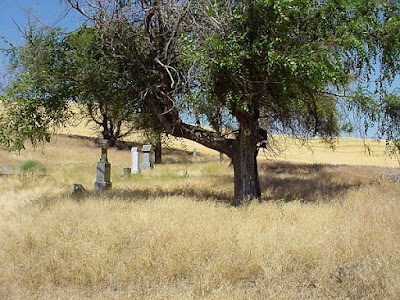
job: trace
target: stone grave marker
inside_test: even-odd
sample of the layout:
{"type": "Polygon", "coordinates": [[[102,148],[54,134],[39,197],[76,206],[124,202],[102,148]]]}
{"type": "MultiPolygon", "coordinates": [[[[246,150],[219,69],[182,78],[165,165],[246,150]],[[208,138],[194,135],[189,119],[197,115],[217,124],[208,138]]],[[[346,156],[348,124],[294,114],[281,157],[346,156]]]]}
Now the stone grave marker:
{"type": "Polygon", "coordinates": [[[131,174],[136,174],[140,173],[140,164],[139,166],[140,158],[140,154],[137,147],[132,147],[131,150],[131,163],[132,161],[131,170],[131,174]]]}
{"type": "Polygon", "coordinates": [[[111,180],[110,182],[111,169],[111,165],[108,161],[107,155],[108,147],[108,140],[102,140],[100,145],[101,147],[101,153],[100,160],[97,164],[96,173],[96,181],[94,184],[94,190],[97,192],[103,191],[109,189],[111,189],[112,185],[111,180]]]}
{"type": "Polygon", "coordinates": [[[131,168],[127,167],[124,167],[123,170],[123,177],[130,177],[131,173],[131,168]]]}
{"type": "Polygon", "coordinates": [[[9,167],[7,166],[2,166],[0,170],[0,173],[3,174],[11,174],[11,171],[9,167]]]}
{"type": "Polygon", "coordinates": [[[143,145],[142,150],[142,161],[140,165],[140,169],[150,169],[153,167],[152,150],[152,146],[150,145],[143,145]]]}

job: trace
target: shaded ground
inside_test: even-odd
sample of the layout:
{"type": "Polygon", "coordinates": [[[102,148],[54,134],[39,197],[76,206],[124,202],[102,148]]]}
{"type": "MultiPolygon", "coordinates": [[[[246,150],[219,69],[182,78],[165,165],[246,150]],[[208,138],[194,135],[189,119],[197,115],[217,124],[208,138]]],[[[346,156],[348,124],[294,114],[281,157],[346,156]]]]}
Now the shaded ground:
{"type": "MultiPolygon", "coordinates": [[[[324,202],[339,198],[351,190],[364,186],[379,184],[385,181],[395,182],[400,173],[397,169],[391,168],[359,166],[316,164],[298,164],[286,162],[269,162],[260,164],[259,169],[260,180],[262,191],[262,201],[278,200],[287,202],[291,201],[312,202],[324,202]]],[[[131,200],[170,196],[185,196],[201,200],[213,200],[219,202],[231,202],[233,195],[233,172],[220,172],[223,174],[211,173],[202,177],[202,184],[197,182],[196,177],[192,178],[181,175],[168,177],[152,178],[147,179],[155,182],[150,185],[144,183],[142,187],[122,188],[113,188],[105,197],[117,197],[121,199],[131,200]]],[[[226,171],[228,167],[222,166],[226,171]]]]}
{"type": "Polygon", "coordinates": [[[394,171],[390,168],[363,166],[334,165],[322,164],[295,164],[287,162],[278,162],[274,163],[262,164],[260,167],[260,175],[261,185],[263,189],[263,199],[267,200],[276,199],[280,199],[285,201],[300,200],[308,202],[319,201],[327,201],[334,197],[344,195],[348,190],[362,186],[377,183],[382,180],[389,180],[389,174],[394,171]]]}

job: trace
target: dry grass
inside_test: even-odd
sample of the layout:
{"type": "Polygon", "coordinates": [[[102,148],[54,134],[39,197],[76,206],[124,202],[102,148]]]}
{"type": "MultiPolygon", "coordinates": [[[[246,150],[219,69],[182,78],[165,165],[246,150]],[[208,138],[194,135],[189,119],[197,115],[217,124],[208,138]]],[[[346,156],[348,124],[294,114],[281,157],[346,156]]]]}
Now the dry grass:
{"type": "MultiPolygon", "coordinates": [[[[333,164],[362,165],[377,166],[400,167],[400,162],[398,157],[390,156],[385,146],[385,141],[380,140],[349,138],[340,138],[335,145],[334,151],[318,138],[311,139],[308,143],[304,144],[289,137],[280,136],[275,138],[279,152],[279,158],[299,163],[310,163],[319,164],[324,163],[333,164]]],[[[270,153],[265,154],[261,152],[259,158],[272,158],[270,153]]]]}
{"type": "Polygon", "coordinates": [[[99,151],[91,140],[59,136],[56,142],[39,151],[26,150],[19,156],[2,152],[0,164],[16,171],[21,163],[29,159],[42,162],[48,169],[46,177],[39,174],[0,176],[0,299],[370,299],[398,299],[400,295],[400,219],[399,215],[400,183],[396,183],[390,175],[400,173],[397,168],[297,163],[261,159],[260,174],[263,190],[263,201],[239,208],[231,208],[228,203],[232,195],[232,170],[227,163],[220,164],[216,155],[199,150],[201,156],[194,160],[188,153],[171,150],[165,153],[165,163],[148,172],[129,178],[122,177],[122,168],[129,165],[129,150],[111,150],[109,154],[112,170],[113,190],[99,195],[92,192],[99,151]],[[82,183],[90,192],[81,196],[72,196],[73,182],[82,183]]]}

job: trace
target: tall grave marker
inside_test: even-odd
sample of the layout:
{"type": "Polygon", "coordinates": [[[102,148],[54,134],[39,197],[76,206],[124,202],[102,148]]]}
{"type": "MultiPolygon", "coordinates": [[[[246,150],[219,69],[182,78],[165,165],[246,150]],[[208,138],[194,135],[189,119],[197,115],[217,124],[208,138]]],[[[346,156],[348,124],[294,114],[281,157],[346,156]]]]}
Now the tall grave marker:
{"type": "Polygon", "coordinates": [[[97,192],[103,191],[109,189],[111,189],[112,185],[111,180],[110,182],[111,169],[111,165],[108,161],[107,155],[108,147],[108,140],[102,140],[100,145],[101,147],[101,153],[100,160],[97,164],[96,175],[96,181],[94,184],[94,190],[97,192]]]}
{"type": "Polygon", "coordinates": [[[131,150],[131,161],[132,159],[131,172],[132,174],[136,174],[140,173],[139,156],[138,148],[136,147],[132,147],[131,150]]]}

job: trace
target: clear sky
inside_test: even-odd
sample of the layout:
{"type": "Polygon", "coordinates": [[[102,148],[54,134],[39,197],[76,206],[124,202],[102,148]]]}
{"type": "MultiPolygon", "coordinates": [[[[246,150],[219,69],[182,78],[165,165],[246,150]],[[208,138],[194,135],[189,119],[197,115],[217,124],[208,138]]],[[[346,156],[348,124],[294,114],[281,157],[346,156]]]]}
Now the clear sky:
{"type": "MultiPolygon", "coordinates": [[[[26,28],[29,18],[35,23],[38,22],[43,25],[60,27],[71,31],[82,23],[82,19],[76,11],[68,9],[69,7],[64,0],[0,0],[0,37],[4,37],[14,44],[19,45],[23,43],[22,35],[18,28],[22,29],[26,28]]],[[[6,71],[4,65],[4,56],[0,52],[0,76],[5,74],[6,71]]],[[[8,46],[0,38],[0,48],[4,48],[8,46]]]]}
{"type": "Polygon", "coordinates": [[[24,28],[28,23],[29,18],[44,25],[54,26],[58,26],[71,29],[77,26],[81,20],[78,15],[74,10],[70,10],[69,7],[64,0],[0,0],[0,35],[5,36],[15,42],[21,42],[21,34],[18,29],[17,24],[20,28],[24,28]]]}

